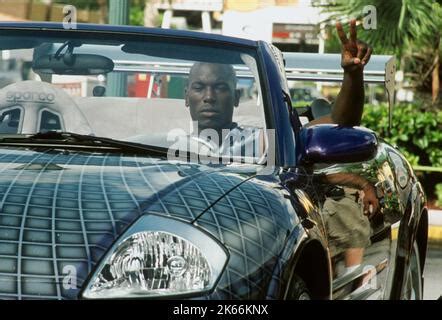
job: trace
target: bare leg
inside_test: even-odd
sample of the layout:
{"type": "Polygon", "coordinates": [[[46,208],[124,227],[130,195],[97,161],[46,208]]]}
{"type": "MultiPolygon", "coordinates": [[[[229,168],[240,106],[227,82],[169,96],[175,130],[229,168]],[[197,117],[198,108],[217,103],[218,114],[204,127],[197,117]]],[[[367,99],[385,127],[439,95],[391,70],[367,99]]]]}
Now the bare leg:
{"type": "Polygon", "coordinates": [[[350,248],[345,250],[345,266],[348,267],[359,265],[362,263],[363,259],[364,248],[350,248]]]}

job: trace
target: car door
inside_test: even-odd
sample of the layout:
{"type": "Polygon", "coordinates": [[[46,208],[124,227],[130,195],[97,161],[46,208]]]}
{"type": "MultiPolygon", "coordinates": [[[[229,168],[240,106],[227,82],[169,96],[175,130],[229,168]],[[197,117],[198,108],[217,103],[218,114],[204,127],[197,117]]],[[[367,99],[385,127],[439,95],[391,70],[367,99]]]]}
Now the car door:
{"type": "Polygon", "coordinates": [[[391,241],[391,226],[385,223],[382,214],[382,205],[376,193],[377,174],[379,170],[375,161],[371,163],[355,163],[351,165],[333,165],[313,171],[313,179],[318,181],[317,196],[317,202],[325,227],[332,262],[333,292],[333,299],[372,299],[381,298],[384,292],[390,256],[389,256],[391,241]]]}
{"type": "Polygon", "coordinates": [[[400,211],[397,207],[397,193],[392,187],[391,179],[392,175],[387,154],[379,144],[376,137],[368,130],[360,128],[345,128],[334,125],[324,125],[302,129],[301,142],[304,147],[302,151],[300,165],[308,177],[303,188],[309,195],[320,214],[319,223],[323,223],[331,259],[333,299],[376,299],[384,297],[389,267],[394,257],[390,254],[393,234],[391,226],[398,218],[393,215],[400,211]],[[307,135],[311,138],[309,142],[302,141],[307,135]],[[372,139],[371,148],[365,144],[372,139]]]}

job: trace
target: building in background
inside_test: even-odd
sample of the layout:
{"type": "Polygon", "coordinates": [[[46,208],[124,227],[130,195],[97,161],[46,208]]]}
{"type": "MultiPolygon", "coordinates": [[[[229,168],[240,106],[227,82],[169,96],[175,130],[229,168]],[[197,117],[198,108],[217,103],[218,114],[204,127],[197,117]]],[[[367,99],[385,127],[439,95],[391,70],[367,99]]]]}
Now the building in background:
{"type": "MultiPolygon", "coordinates": [[[[320,34],[320,22],[322,18],[318,8],[313,7],[310,0],[165,0],[146,0],[144,10],[144,22],[144,26],[195,30],[205,32],[216,33],[255,40],[262,40],[272,43],[284,52],[292,51],[297,52],[324,52],[324,41],[320,34]]],[[[64,5],[48,0],[0,0],[0,13],[8,15],[6,20],[55,21],[62,22],[64,17],[63,10],[64,5]]],[[[107,0],[90,0],[89,10],[84,9],[85,3],[77,9],[77,22],[102,23],[107,22],[107,0]]],[[[27,70],[27,57],[10,57],[2,56],[3,63],[2,72],[9,70],[12,61],[18,61],[23,70],[27,70]]],[[[149,75],[139,75],[132,84],[133,94],[138,95],[138,88],[142,88],[151,82],[149,75]]],[[[131,5],[138,6],[145,0],[131,0],[131,5]]],[[[76,0],[64,2],[75,6],[76,0]]],[[[317,89],[322,89],[318,84],[317,89]]]]}
{"type": "Polygon", "coordinates": [[[240,1],[228,0],[151,0],[148,4],[164,16],[161,24],[163,28],[194,29],[205,32],[220,33],[226,35],[270,42],[279,47],[282,51],[323,52],[323,40],[320,36],[320,22],[322,18],[318,8],[313,7],[310,0],[244,0],[240,1]]]}
{"type": "Polygon", "coordinates": [[[272,43],[283,51],[310,52],[323,52],[323,40],[320,36],[320,26],[321,16],[318,8],[313,7],[310,0],[274,0],[276,1],[265,0],[257,1],[226,1],[225,9],[223,15],[222,33],[228,35],[256,40],[263,40],[272,43]]]}
{"type": "MultiPolygon", "coordinates": [[[[53,3],[53,1],[47,0],[0,0],[0,21],[47,21],[62,22],[64,17],[63,10],[64,4],[53,3]]],[[[79,9],[77,12],[77,18],[78,22],[100,23],[104,23],[105,21],[104,13],[100,10],[84,10],[79,9]]],[[[71,0],[71,4],[75,6],[75,0],[71,0]]],[[[97,4],[103,1],[101,0],[95,0],[97,4]]]]}
{"type": "MultiPolygon", "coordinates": [[[[310,0],[167,0],[146,0],[144,15],[144,24],[151,27],[158,26],[165,28],[187,29],[253,39],[262,40],[273,43],[283,51],[323,52],[323,40],[320,36],[320,25],[321,17],[318,8],[313,7],[310,0]]],[[[63,11],[64,4],[49,0],[0,0],[0,21],[63,21],[64,16],[63,11]]],[[[106,0],[90,0],[90,9],[77,8],[77,22],[103,23],[107,21],[107,9],[106,0]]],[[[68,3],[75,6],[76,1],[72,0],[68,3]]]]}
{"type": "Polygon", "coordinates": [[[223,11],[224,5],[224,0],[172,0],[168,1],[152,0],[151,3],[157,10],[163,12],[163,17],[161,27],[164,28],[168,28],[173,27],[181,29],[199,29],[204,32],[212,33],[220,31],[214,30],[213,26],[214,22],[218,21],[219,14],[223,11]]]}

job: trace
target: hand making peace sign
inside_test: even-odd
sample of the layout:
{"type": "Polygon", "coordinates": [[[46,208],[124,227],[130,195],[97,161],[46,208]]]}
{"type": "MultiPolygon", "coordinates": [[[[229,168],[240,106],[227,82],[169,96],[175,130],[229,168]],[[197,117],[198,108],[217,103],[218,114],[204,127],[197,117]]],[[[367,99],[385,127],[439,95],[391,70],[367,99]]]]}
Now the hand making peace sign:
{"type": "Polygon", "coordinates": [[[350,39],[348,39],[344,31],[341,23],[339,22],[336,23],[336,28],[342,45],[341,50],[341,65],[344,70],[349,72],[353,72],[359,70],[363,70],[364,66],[368,63],[372,52],[372,47],[361,41],[357,39],[356,24],[356,20],[352,19],[350,22],[350,39]]]}

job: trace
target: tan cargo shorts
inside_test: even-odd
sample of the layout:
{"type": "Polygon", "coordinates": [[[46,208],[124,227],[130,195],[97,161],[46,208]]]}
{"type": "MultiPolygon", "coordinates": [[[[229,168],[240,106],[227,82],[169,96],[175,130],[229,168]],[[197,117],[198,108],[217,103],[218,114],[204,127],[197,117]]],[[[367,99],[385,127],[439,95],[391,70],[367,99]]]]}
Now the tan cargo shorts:
{"type": "Polygon", "coordinates": [[[370,243],[370,224],[368,219],[363,213],[363,206],[361,201],[356,202],[354,193],[358,191],[354,189],[345,188],[345,196],[339,200],[335,200],[331,198],[326,198],[323,207],[323,215],[328,237],[330,251],[332,256],[339,254],[350,248],[366,248],[370,243]]]}

